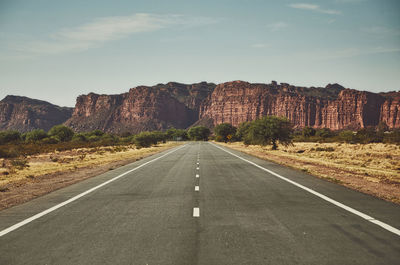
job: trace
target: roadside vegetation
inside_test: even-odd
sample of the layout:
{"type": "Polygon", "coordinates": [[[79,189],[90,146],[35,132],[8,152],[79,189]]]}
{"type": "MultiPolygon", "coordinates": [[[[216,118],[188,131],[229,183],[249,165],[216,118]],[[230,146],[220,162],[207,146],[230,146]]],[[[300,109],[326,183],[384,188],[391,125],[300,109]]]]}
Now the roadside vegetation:
{"type": "Polygon", "coordinates": [[[335,183],[400,204],[400,130],[390,130],[383,122],[375,127],[366,128],[355,131],[351,130],[333,131],[325,128],[319,129],[308,127],[298,130],[293,129],[287,119],[274,117],[266,117],[255,121],[242,123],[236,128],[230,124],[226,123],[216,126],[214,130],[215,135],[214,140],[231,148],[268,160],[306,172],[335,183]]]}

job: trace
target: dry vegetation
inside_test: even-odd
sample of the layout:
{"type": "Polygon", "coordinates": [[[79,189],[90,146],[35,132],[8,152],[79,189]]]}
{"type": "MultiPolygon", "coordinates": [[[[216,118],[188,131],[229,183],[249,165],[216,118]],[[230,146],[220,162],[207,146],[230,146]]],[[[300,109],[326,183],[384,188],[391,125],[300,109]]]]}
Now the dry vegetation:
{"type": "Polygon", "coordinates": [[[314,175],[359,191],[376,196],[380,198],[400,204],[400,145],[379,143],[363,144],[327,143],[320,143],[302,142],[286,147],[281,146],[279,150],[272,151],[270,147],[262,147],[253,145],[247,146],[240,142],[223,144],[231,148],[265,159],[296,168],[314,175]]]}
{"type": "Polygon", "coordinates": [[[0,159],[0,209],[6,208],[26,201],[54,190],[79,181],[86,178],[97,175],[122,165],[127,164],[172,147],[182,144],[182,142],[170,142],[147,148],[136,149],[134,145],[74,149],[65,151],[59,151],[29,156],[25,158],[11,159],[0,159]]]}

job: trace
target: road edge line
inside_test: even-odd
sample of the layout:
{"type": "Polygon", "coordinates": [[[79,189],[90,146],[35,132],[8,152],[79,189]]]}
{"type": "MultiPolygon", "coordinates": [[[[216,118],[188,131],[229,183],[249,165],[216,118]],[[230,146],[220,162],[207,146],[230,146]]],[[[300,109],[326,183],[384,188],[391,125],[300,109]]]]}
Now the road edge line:
{"type": "Polygon", "coordinates": [[[160,159],[186,146],[186,143],[184,145],[173,150],[167,153],[152,160],[146,162],[138,166],[119,175],[90,189],[83,192],[71,198],[52,207],[48,209],[34,215],[9,227],[1,231],[0,232],[0,237],[1,237],[27,224],[33,221],[66,205],[104,186],[126,175],[143,167],[148,164],[160,159]]]}
{"type": "Polygon", "coordinates": [[[253,162],[239,156],[213,143],[208,143],[244,161],[249,163],[256,167],[273,175],[278,178],[283,180],[308,192],[332,204],[358,216],[388,231],[400,236],[400,230],[385,223],[372,217],[357,210],[339,202],[331,198],[298,183],[280,175],[253,162]]]}

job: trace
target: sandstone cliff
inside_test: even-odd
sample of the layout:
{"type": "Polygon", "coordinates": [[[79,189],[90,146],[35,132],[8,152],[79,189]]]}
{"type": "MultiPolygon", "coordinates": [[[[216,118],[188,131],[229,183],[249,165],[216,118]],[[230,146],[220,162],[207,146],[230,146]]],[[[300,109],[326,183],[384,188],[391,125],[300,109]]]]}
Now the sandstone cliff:
{"type": "Polygon", "coordinates": [[[121,133],[127,131],[136,133],[145,130],[163,130],[171,127],[180,128],[186,128],[198,120],[199,114],[199,108],[201,103],[211,92],[216,85],[204,82],[196,84],[188,85],[171,82],[167,84],[160,84],[152,87],[142,86],[130,89],[129,92],[119,95],[102,95],[92,94],[79,96],[72,117],[65,124],[77,131],[85,131],[97,129],[117,133],[121,133]]]}
{"type": "Polygon", "coordinates": [[[0,102],[0,130],[11,129],[26,131],[37,128],[49,129],[54,125],[64,122],[76,131],[88,131],[96,129],[116,133],[131,132],[135,133],[145,130],[163,130],[171,127],[180,128],[187,128],[194,125],[204,125],[211,127],[223,122],[228,122],[238,126],[241,122],[253,120],[264,115],[284,116],[290,119],[296,128],[301,128],[307,126],[318,128],[329,128],[333,130],[348,129],[356,129],[378,125],[381,121],[386,123],[389,128],[400,128],[400,92],[376,93],[347,89],[337,84],[330,84],[325,87],[298,87],[284,83],[256,84],[240,81],[233,81],[217,85],[205,82],[187,85],[173,82],[151,86],[142,86],[131,88],[129,92],[117,95],[100,95],[92,93],[78,97],[71,117],[71,109],[58,107],[46,102],[21,97],[9,96],[0,102]]]}
{"type": "Polygon", "coordinates": [[[32,99],[26,97],[14,96],[6,96],[0,103],[0,130],[17,130],[21,132],[29,131],[35,129],[41,129],[48,130],[55,125],[61,124],[71,117],[72,112],[72,108],[62,107],[57,106],[44,101],[32,99]]]}
{"type": "Polygon", "coordinates": [[[391,128],[400,128],[399,120],[400,116],[399,110],[400,92],[378,94],[369,92],[346,89],[337,84],[329,85],[324,88],[315,88],[297,87],[283,83],[279,85],[275,82],[268,84],[253,84],[241,81],[236,81],[219,84],[201,105],[198,124],[206,123],[215,125],[226,121],[236,126],[245,121],[253,120],[264,115],[273,115],[286,117],[290,119],[296,128],[301,128],[307,126],[318,128],[329,128],[333,130],[362,128],[370,126],[376,126],[380,121],[384,121],[391,128]]]}

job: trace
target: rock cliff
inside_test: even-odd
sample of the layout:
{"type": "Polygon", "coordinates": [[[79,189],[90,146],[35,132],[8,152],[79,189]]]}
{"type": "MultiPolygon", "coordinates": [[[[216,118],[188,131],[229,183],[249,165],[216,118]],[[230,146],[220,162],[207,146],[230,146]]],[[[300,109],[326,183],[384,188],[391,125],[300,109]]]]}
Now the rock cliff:
{"type": "Polygon", "coordinates": [[[97,129],[110,132],[121,133],[126,131],[136,133],[145,130],[163,130],[171,127],[180,128],[186,128],[196,122],[199,116],[199,106],[212,91],[216,85],[204,82],[196,84],[188,85],[171,82],[167,84],[160,84],[152,87],[142,86],[130,89],[129,92],[119,95],[102,95],[92,94],[79,96],[72,116],[65,124],[77,131],[85,131],[97,129]]]}
{"type": "Polygon", "coordinates": [[[16,96],[6,96],[0,103],[0,130],[17,130],[21,132],[29,131],[35,129],[40,129],[49,130],[52,126],[60,124],[64,122],[71,117],[72,112],[72,108],[62,107],[57,106],[44,101],[32,99],[31,98],[16,96]]]}
{"type": "Polygon", "coordinates": [[[337,84],[330,84],[323,88],[315,88],[297,87],[284,83],[278,84],[274,81],[270,84],[253,84],[241,81],[234,81],[218,85],[200,107],[199,119],[198,124],[206,123],[215,125],[226,121],[236,126],[245,121],[253,120],[264,115],[273,115],[286,117],[291,120],[295,127],[300,128],[307,126],[318,128],[329,128],[333,130],[362,128],[370,126],[375,126],[381,121],[385,122],[390,128],[400,128],[399,120],[400,116],[400,92],[384,93],[378,94],[369,92],[347,89],[337,84]]]}
{"type": "Polygon", "coordinates": [[[73,111],[69,108],[61,108],[46,102],[21,97],[9,96],[0,102],[0,130],[11,129],[26,131],[37,128],[42,128],[47,130],[56,124],[63,123],[77,131],[88,131],[96,129],[116,133],[131,132],[135,133],[145,130],[163,130],[171,127],[180,128],[186,128],[195,125],[204,125],[211,127],[223,122],[228,122],[236,126],[245,121],[249,121],[265,115],[283,116],[289,118],[296,128],[301,128],[307,126],[318,128],[329,128],[333,130],[348,129],[356,129],[377,125],[381,122],[385,122],[389,128],[400,128],[400,92],[376,93],[347,89],[337,84],[330,84],[325,87],[299,87],[273,81],[269,84],[256,84],[240,81],[233,81],[217,85],[205,82],[187,85],[173,82],[151,86],[140,86],[132,88],[128,92],[117,95],[100,95],[92,93],[78,97],[73,111]]]}

